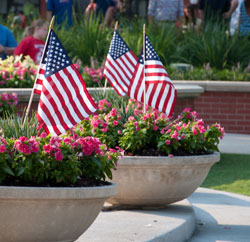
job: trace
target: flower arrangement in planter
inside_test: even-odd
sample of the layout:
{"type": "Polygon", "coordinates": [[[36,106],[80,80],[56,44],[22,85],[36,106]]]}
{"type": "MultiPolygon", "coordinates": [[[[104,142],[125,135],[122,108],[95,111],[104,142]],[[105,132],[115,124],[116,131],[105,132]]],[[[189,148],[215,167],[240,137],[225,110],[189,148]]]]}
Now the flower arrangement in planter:
{"type": "Polygon", "coordinates": [[[1,165],[0,182],[2,185],[15,186],[58,186],[96,186],[104,184],[106,176],[112,178],[111,168],[114,168],[114,162],[120,153],[119,150],[112,149],[111,151],[107,149],[106,145],[101,143],[99,139],[91,136],[85,137],[72,136],[60,137],[51,137],[43,133],[38,137],[32,137],[28,138],[23,136],[17,139],[0,137],[0,159],[1,165]]]}
{"type": "MultiPolygon", "coordinates": [[[[5,136],[4,128],[0,132],[0,199],[1,203],[0,208],[1,212],[0,225],[0,238],[6,241],[74,241],[90,226],[97,216],[107,198],[115,194],[116,190],[116,186],[104,180],[112,177],[111,169],[115,168],[115,163],[121,154],[119,150],[113,149],[109,150],[106,145],[101,143],[99,139],[91,136],[81,137],[74,134],[57,137],[48,136],[44,133],[38,136],[27,137],[23,136],[15,138],[5,136]]],[[[1,122],[7,122],[5,119],[1,122]]]]}
{"type": "Polygon", "coordinates": [[[11,113],[14,111],[16,106],[18,102],[17,94],[15,93],[3,93],[1,94],[0,95],[0,115],[1,115],[6,112],[11,113]]]}
{"type": "Polygon", "coordinates": [[[99,114],[93,116],[85,120],[76,127],[74,131],[75,133],[83,136],[92,134],[103,142],[114,148],[120,146],[124,151],[125,156],[118,160],[116,169],[113,173],[113,180],[118,186],[118,194],[107,201],[115,205],[138,206],[161,206],[181,200],[187,197],[202,183],[209,171],[211,166],[219,160],[218,145],[220,140],[224,134],[224,130],[218,123],[205,127],[203,120],[199,119],[197,113],[187,108],[175,119],[170,119],[163,114],[149,108],[144,114],[142,104],[130,100],[124,111],[113,108],[106,100],[102,100],[99,104],[99,114]]]}
{"type": "Polygon", "coordinates": [[[26,56],[22,61],[22,56],[18,56],[14,57],[10,55],[7,59],[3,60],[0,59],[0,87],[3,88],[24,88],[33,87],[33,84],[36,76],[37,70],[37,66],[29,56],[26,56]]]}
{"type": "Polygon", "coordinates": [[[107,100],[101,100],[99,103],[99,114],[93,116],[81,122],[74,130],[79,136],[93,135],[98,138],[104,143],[113,148],[118,146],[124,149],[126,155],[138,155],[142,156],[149,155],[163,155],[167,156],[196,155],[208,154],[218,150],[219,139],[223,138],[224,134],[224,128],[217,123],[205,128],[203,120],[198,118],[198,114],[189,108],[184,109],[182,113],[175,119],[171,119],[162,113],[147,107],[147,112],[144,114],[142,104],[138,103],[133,100],[129,100],[128,104],[124,111],[113,108],[107,100]]]}

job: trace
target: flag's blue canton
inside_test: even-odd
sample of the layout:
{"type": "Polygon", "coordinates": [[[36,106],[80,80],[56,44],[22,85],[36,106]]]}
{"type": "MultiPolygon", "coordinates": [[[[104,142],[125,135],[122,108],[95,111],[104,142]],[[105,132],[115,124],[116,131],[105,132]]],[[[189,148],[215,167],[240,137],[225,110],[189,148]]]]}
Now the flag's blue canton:
{"type": "Polygon", "coordinates": [[[47,56],[45,60],[46,61],[45,76],[46,77],[50,76],[72,64],[72,63],[67,54],[64,48],[56,35],[53,30],[51,30],[48,42],[48,49],[47,56]]]}
{"type": "MultiPolygon", "coordinates": [[[[152,45],[148,37],[146,35],[145,38],[145,43],[146,41],[145,45],[146,49],[145,47],[146,56],[145,60],[156,60],[160,61],[160,59],[157,54],[152,45]]],[[[138,62],[141,64],[144,64],[143,59],[143,51],[142,51],[139,58],[138,62]]]]}
{"type": "Polygon", "coordinates": [[[143,50],[142,50],[139,58],[138,61],[140,64],[144,64],[143,54],[143,50]]]}
{"type": "Polygon", "coordinates": [[[123,55],[127,52],[129,51],[129,49],[128,47],[121,37],[117,31],[114,31],[114,34],[111,43],[109,51],[109,53],[112,57],[115,60],[123,55]]]}
{"type": "Polygon", "coordinates": [[[148,37],[146,35],[146,58],[144,59],[149,60],[156,60],[160,61],[160,60],[150,41],[148,37]]]}

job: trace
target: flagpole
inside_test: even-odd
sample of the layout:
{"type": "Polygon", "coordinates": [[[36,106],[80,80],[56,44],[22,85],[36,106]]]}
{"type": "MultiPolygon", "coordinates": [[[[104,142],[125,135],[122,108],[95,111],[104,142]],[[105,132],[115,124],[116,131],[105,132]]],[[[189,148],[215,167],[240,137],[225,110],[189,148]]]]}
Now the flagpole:
{"type": "Polygon", "coordinates": [[[146,80],[145,75],[145,58],[146,60],[145,55],[146,54],[145,51],[146,53],[145,48],[146,50],[145,43],[146,28],[144,23],[143,28],[143,61],[144,69],[143,67],[144,77],[144,113],[146,113],[146,83],[145,78],[146,80]]]}
{"type": "MultiPolygon", "coordinates": [[[[33,99],[34,95],[34,87],[36,84],[36,80],[35,80],[32,91],[28,105],[24,119],[22,126],[23,127],[25,123],[29,113],[33,99]]],[[[41,63],[43,59],[45,50],[46,48],[49,36],[50,30],[53,29],[54,26],[55,16],[53,16],[50,23],[49,28],[49,29],[46,40],[43,53],[39,64],[39,68],[41,65],[41,63]]],[[[36,78],[37,80],[37,77],[38,73],[37,73],[36,78]]]]}
{"type": "MultiPolygon", "coordinates": [[[[107,79],[105,79],[104,91],[104,95],[106,93],[107,83],[107,79]]],[[[114,30],[115,32],[118,28],[118,21],[116,21],[114,30]]]]}

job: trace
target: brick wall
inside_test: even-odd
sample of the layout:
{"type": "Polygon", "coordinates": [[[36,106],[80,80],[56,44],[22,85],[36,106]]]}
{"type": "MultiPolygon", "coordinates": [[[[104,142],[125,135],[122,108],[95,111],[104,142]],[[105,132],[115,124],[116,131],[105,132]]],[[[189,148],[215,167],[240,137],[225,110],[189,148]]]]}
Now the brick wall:
{"type": "MultiPolygon", "coordinates": [[[[240,82],[196,81],[185,81],[185,85],[191,85],[195,84],[200,86],[204,88],[204,92],[200,96],[193,99],[193,103],[187,99],[179,100],[176,105],[176,111],[178,111],[186,105],[194,110],[198,113],[200,118],[204,120],[206,124],[211,124],[217,122],[221,124],[225,129],[226,133],[233,133],[250,134],[250,83],[246,82],[240,82]]],[[[181,81],[176,81],[175,84],[181,84],[181,81]]]]}
{"type": "Polygon", "coordinates": [[[226,132],[231,133],[241,133],[250,134],[250,92],[206,92],[199,97],[194,100],[194,109],[198,112],[199,116],[203,118],[207,124],[218,122],[225,128],[226,132]]]}

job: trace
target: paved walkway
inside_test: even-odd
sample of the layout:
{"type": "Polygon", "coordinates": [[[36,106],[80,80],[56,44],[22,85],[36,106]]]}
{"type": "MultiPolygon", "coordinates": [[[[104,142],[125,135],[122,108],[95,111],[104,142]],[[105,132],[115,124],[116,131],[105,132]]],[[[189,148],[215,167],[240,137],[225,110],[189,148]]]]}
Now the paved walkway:
{"type": "MultiPolygon", "coordinates": [[[[144,242],[148,241],[153,242],[181,242],[185,241],[192,242],[250,242],[250,197],[204,188],[198,188],[188,199],[169,206],[165,209],[159,210],[143,210],[117,211],[101,212],[96,220],[86,232],[76,242],[144,242]],[[193,235],[189,238],[192,233],[193,235]]],[[[226,134],[219,146],[221,153],[250,154],[250,135],[226,134]]]]}
{"type": "Polygon", "coordinates": [[[250,135],[240,134],[225,134],[224,138],[221,141],[219,145],[220,152],[222,153],[226,153],[245,154],[250,154],[250,135]]]}
{"type": "Polygon", "coordinates": [[[196,221],[196,229],[192,237],[188,242],[213,242],[217,241],[230,242],[250,242],[250,197],[224,192],[203,188],[198,188],[196,192],[191,195],[188,199],[192,205],[195,213],[196,221]]]}

